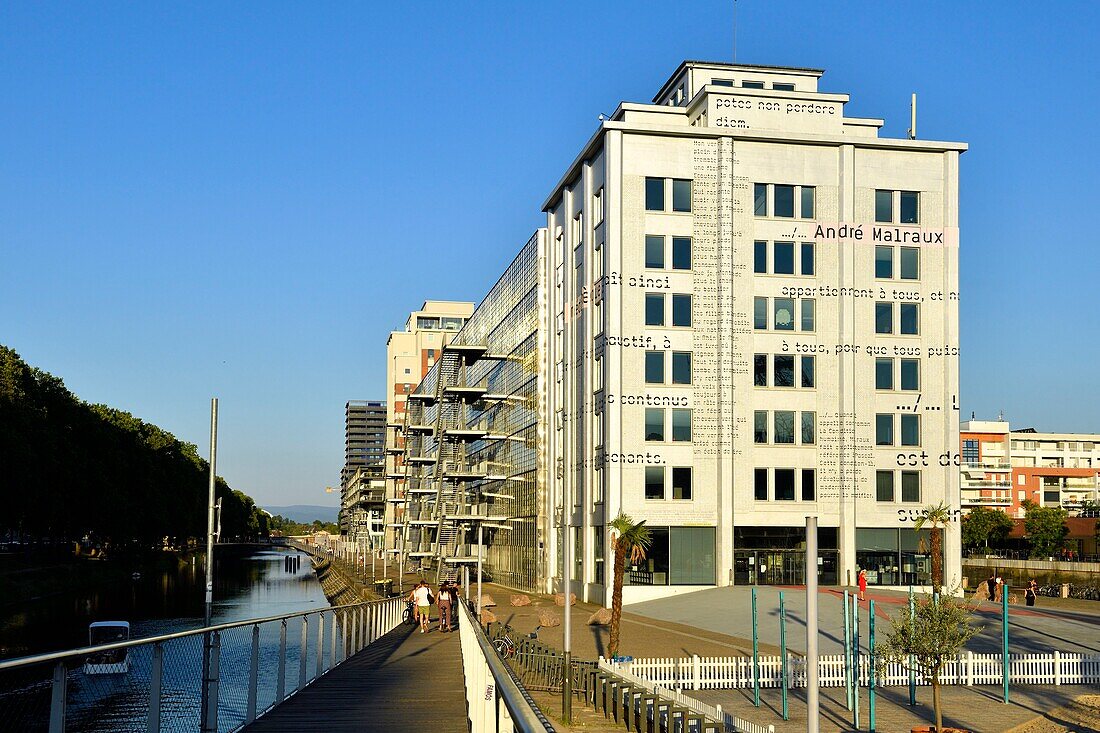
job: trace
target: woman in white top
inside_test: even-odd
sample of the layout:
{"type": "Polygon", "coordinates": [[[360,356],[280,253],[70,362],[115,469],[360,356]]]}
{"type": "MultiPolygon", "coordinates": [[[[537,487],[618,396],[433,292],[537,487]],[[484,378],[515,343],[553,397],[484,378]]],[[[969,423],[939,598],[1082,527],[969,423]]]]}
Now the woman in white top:
{"type": "Polygon", "coordinates": [[[425,633],[428,629],[430,615],[431,597],[431,593],[430,589],[425,581],[421,581],[411,594],[415,604],[420,621],[421,633],[425,633]]]}

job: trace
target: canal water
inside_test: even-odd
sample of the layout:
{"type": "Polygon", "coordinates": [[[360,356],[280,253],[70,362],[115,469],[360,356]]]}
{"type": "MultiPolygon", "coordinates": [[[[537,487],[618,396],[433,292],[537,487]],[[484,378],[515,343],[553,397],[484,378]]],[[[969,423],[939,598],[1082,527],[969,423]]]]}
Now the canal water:
{"type": "MultiPolygon", "coordinates": [[[[172,568],[154,571],[110,586],[40,599],[0,620],[0,647],[19,647],[19,656],[87,645],[90,621],[121,620],[131,623],[131,639],[197,629],[202,626],[205,575],[201,558],[172,568]]],[[[214,624],[326,609],[329,605],[305,555],[291,550],[256,548],[219,548],[215,553],[215,583],[214,624]],[[287,569],[287,555],[302,558],[296,569],[287,569]]],[[[69,708],[67,732],[146,731],[153,648],[149,645],[131,649],[126,674],[86,674],[77,663],[67,671],[69,708]]],[[[197,731],[202,657],[202,634],[164,644],[162,730],[197,731]]],[[[0,675],[0,708],[12,714],[0,714],[0,732],[46,730],[51,670],[44,667],[0,675]]],[[[221,633],[221,678],[219,731],[230,731],[244,719],[253,629],[251,625],[221,633]]],[[[288,691],[298,686],[300,668],[307,667],[307,680],[314,672],[317,653],[330,655],[317,638],[318,617],[314,614],[306,625],[305,664],[301,655],[302,620],[288,622],[285,658],[285,686],[288,691]]],[[[282,625],[277,622],[259,626],[259,710],[274,701],[282,625]]]]}

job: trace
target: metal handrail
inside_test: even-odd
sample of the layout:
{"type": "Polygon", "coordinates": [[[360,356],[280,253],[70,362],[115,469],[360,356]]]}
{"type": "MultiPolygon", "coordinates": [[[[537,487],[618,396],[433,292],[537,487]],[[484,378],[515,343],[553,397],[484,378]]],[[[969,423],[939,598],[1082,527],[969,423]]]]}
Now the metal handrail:
{"type": "Polygon", "coordinates": [[[100,645],[64,650],[37,655],[0,660],[0,671],[30,665],[60,660],[80,656],[88,656],[94,653],[164,642],[177,639],[235,628],[255,625],[353,608],[364,607],[384,603],[391,599],[373,600],[335,606],[328,606],[307,611],[251,619],[206,627],[201,627],[197,629],[100,645]]]}

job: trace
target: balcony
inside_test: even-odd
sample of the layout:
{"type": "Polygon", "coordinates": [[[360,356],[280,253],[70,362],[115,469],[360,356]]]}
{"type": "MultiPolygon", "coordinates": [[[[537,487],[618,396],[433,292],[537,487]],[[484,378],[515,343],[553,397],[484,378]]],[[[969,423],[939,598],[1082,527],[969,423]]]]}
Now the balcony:
{"type": "Polygon", "coordinates": [[[984,479],[976,480],[962,479],[960,486],[961,490],[974,489],[989,489],[1007,491],[1012,490],[1012,485],[1010,481],[999,481],[984,479]]]}
{"type": "Polygon", "coordinates": [[[1007,497],[1002,498],[996,497],[975,497],[961,496],[961,503],[963,507],[986,506],[1004,506],[1006,507],[1011,505],[1011,498],[1007,497]]]}
{"type": "Polygon", "coordinates": [[[987,460],[979,462],[968,462],[963,464],[963,469],[969,471],[1011,471],[1011,465],[1005,460],[987,460]]]}

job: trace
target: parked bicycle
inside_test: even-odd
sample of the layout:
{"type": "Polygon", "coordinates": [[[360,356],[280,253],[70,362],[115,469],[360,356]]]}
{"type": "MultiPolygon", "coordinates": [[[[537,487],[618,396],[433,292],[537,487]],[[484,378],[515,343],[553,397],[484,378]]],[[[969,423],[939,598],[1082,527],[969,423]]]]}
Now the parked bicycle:
{"type": "MultiPolygon", "coordinates": [[[[512,638],[511,633],[515,633],[515,630],[507,626],[502,626],[500,634],[492,643],[494,648],[503,659],[507,659],[515,656],[520,645],[512,638]]],[[[538,640],[538,632],[541,626],[537,626],[533,632],[527,635],[523,638],[538,640]]]]}

